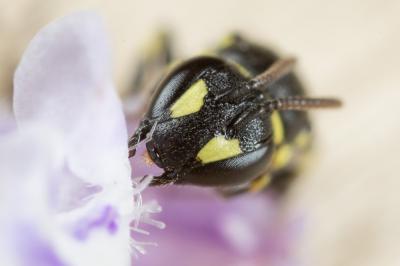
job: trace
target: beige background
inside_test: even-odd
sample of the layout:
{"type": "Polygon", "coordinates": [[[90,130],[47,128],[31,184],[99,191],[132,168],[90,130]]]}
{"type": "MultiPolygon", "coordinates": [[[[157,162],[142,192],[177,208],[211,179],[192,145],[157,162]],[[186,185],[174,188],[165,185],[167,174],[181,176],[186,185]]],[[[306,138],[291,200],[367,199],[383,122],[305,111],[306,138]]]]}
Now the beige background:
{"type": "Polygon", "coordinates": [[[400,0],[316,1],[255,1],[215,1],[211,0],[193,1],[176,0],[170,1],[80,1],[26,0],[12,1],[0,0],[0,90],[4,96],[11,87],[11,74],[23,49],[36,31],[50,20],[75,10],[94,9],[104,17],[109,28],[114,48],[115,80],[121,90],[127,90],[139,46],[161,25],[169,25],[175,32],[178,50],[183,54],[191,55],[211,45],[230,30],[239,30],[251,37],[276,47],[284,54],[296,55],[300,60],[296,70],[303,76],[313,95],[337,95],[343,98],[346,105],[341,111],[313,113],[318,137],[317,155],[312,167],[294,186],[287,203],[288,209],[294,212],[305,212],[309,220],[304,237],[299,248],[299,254],[307,265],[339,266],[400,265],[400,197],[399,192],[400,112],[400,0]]]}

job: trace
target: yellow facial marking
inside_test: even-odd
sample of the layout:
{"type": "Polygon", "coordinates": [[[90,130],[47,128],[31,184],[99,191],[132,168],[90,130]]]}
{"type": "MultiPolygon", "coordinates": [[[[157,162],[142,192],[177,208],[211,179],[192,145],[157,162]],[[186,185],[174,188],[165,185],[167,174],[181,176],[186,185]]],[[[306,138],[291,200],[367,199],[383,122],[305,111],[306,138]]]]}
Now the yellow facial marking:
{"type": "Polygon", "coordinates": [[[308,147],[311,141],[311,135],[308,131],[304,130],[297,135],[294,141],[294,144],[298,147],[302,149],[304,149],[308,147]]]}
{"type": "Polygon", "coordinates": [[[207,84],[201,79],[196,82],[172,105],[171,109],[171,117],[175,118],[191,114],[199,111],[204,103],[204,97],[208,94],[207,84]]]}
{"type": "Polygon", "coordinates": [[[273,163],[273,167],[276,171],[276,169],[280,169],[286,166],[290,162],[293,157],[293,153],[294,153],[293,149],[290,145],[286,144],[284,145],[282,145],[276,152],[274,156],[273,163]]]}
{"type": "Polygon", "coordinates": [[[282,120],[280,115],[278,111],[274,111],[271,116],[271,121],[273,129],[273,140],[276,145],[281,144],[284,138],[284,129],[282,120]]]}
{"type": "Polygon", "coordinates": [[[199,152],[197,155],[198,160],[205,164],[226,159],[233,157],[242,153],[242,151],[240,148],[238,139],[231,139],[227,140],[224,136],[216,136],[209,141],[199,152]]]}
{"type": "Polygon", "coordinates": [[[258,192],[262,190],[263,189],[268,186],[271,181],[271,175],[267,174],[265,174],[252,181],[249,190],[251,192],[258,192]]]}

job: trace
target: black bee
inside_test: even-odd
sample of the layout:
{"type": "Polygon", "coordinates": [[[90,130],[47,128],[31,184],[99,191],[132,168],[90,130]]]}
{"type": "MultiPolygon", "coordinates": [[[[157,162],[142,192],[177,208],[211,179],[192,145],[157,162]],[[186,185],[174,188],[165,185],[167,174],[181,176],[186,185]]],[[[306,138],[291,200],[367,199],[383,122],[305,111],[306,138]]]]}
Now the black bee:
{"type": "MultiPolygon", "coordinates": [[[[341,104],[339,100],[331,98],[307,98],[301,82],[293,72],[295,58],[280,58],[271,50],[248,41],[235,34],[224,39],[221,45],[211,55],[195,57],[174,66],[155,87],[151,102],[138,128],[129,141],[130,157],[134,156],[137,145],[146,140],[146,147],[151,160],[165,172],[161,175],[153,178],[152,185],[173,184],[188,184],[218,187],[226,193],[231,194],[247,191],[257,191],[265,187],[271,180],[277,183],[296,173],[299,160],[311,145],[311,126],[306,110],[314,108],[337,107],[341,104]]],[[[135,87],[146,87],[150,79],[147,71],[156,68],[166,68],[172,57],[169,38],[164,35],[152,55],[147,60],[143,60],[135,79],[135,87]]]]}

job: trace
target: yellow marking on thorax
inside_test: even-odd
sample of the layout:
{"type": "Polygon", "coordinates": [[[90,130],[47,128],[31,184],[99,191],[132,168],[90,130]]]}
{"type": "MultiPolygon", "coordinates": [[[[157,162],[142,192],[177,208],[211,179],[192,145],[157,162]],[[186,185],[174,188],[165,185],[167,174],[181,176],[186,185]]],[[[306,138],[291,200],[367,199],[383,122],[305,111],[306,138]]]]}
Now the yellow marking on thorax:
{"type": "Polygon", "coordinates": [[[252,181],[250,186],[249,191],[254,193],[262,190],[268,186],[270,184],[271,180],[271,176],[270,174],[266,174],[259,177],[252,181]]]}
{"type": "Polygon", "coordinates": [[[209,141],[199,152],[197,155],[198,160],[205,164],[226,159],[233,157],[242,153],[242,151],[240,148],[238,139],[227,139],[223,136],[216,136],[209,141]]]}
{"type": "Polygon", "coordinates": [[[219,49],[223,49],[227,48],[231,46],[235,43],[235,34],[229,34],[222,38],[223,39],[219,42],[218,47],[219,49]]]}
{"type": "Polygon", "coordinates": [[[271,120],[273,131],[273,140],[276,146],[282,143],[284,139],[284,129],[282,119],[278,111],[274,111],[271,116],[271,120]]]}
{"type": "Polygon", "coordinates": [[[170,110],[171,110],[171,117],[175,118],[191,114],[199,111],[204,104],[204,97],[208,94],[208,89],[206,84],[204,80],[201,79],[196,82],[188,89],[185,92],[172,106],[170,110]]]}
{"type": "Polygon", "coordinates": [[[167,69],[166,72],[168,72],[174,69],[178,66],[184,61],[180,59],[175,59],[169,63],[166,68],[167,69]]]}
{"type": "Polygon", "coordinates": [[[197,55],[200,56],[215,57],[217,57],[216,51],[209,49],[207,49],[202,51],[197,55]]]}
{"type": "Polygon", "coordinates": [[[145,58],[154,58],[159,55],[163,51],[165,34],[164,32],[158,32],[157,34],[153,35],[151,39],[140,49],[142,50],[141,54],[145,55],[145,58]]]}
{"type": "Polygon", "coordinates": [[[229,60],[229,63],[233,65],[237,70],[240,73],[245,77],[247,78],[251,78],[252,76],[250,72],[242,65],[236,62],[237,61],[229,60]]]}
{"type": "Polygon", "coordinates": [[[294,153],[293,147],[292,146],[288,144],[285,144],[280,147],[277,150],[274,155],[272,165],[274,170],[280,169],[288,165],[293,157],[294,153]]]}

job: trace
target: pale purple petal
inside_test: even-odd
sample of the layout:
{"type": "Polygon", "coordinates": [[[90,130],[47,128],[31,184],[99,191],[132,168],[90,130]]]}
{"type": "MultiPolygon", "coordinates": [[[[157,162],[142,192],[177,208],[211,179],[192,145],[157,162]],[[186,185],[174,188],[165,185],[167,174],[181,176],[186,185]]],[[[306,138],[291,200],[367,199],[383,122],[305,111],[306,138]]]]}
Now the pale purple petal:
{"type": "Polygon", "coordinates": [[[79,177],[89,182],[102,184],[115,182],[122,175],[129,171],[127,160],[127,141],[126,126],[121,105],[111,80],[110,59],[108,44],[101,19],[92,13],[82,12],[58,20],[52,23],[39,32],[30,44],[23,57],[15,75],[14,104],[14,111],[19,126],[31,121],[36,121],[58,129],[68,144],[67,159],[71,171],[79,177]]]}
{"type": "MultiPolygon", "coordinates": [[[[138,244],[130,239],[131,223],[146,216],[145,221],[153,222],[148,216],[154,209],[141,204],[140,193],[145,186],[134,187],[130,175],[128,155],[126,126],[121,104],[111,80],[111,76],[108,45],[101,20],[91,13],[83,12],[64,17],[44,28],[32,41],[23,57],[15,75],[14,110],[17,123],[21,132],[27,132],[31,125],[41,128],[49,128],[58,136],[61,147],[53,147],[63,159],[55,165],[52,161],[47,162],[52,170],[50,173],[41,171],[34,182],[24,184],[21,195],[13,196],[17,184],[13,182],[7,189],[9,206],[15,213],[12,218],[18,221],[20,212],[24,214],[21,225],[27,224],[36,237],[30,237],[32,245],[22,245],[27,252],[25,257],[30,258],[30,254],[40,254],[32,260],[38,261],[43,258],[43,265],[49,261],[57,262],[56,258],[61,257],[71,265],[129,265],[132,248],[138,248],[138,244]],[[37,251],[30,252],[33,247],[39,247],[37,251]]],[[[31,154],[27,143],[25,152],[28,157],[22,156],[22,164],[26,160],[35,164],[36,160],[35,153],[31,154]]],[[[17,156],[13,160],[10,177],[17,175],[21,164],[17,156]]]]}
{"type": "Polygon", "coordinates": [[[80,118],[87,106],[97,96],[101,96],[105,86],[110,82],[109,53],[102,27],[98,17],[89,13],[81,13],[62,18],[50,24],[40,31],[30,43],[24,54],[16,72],[14,82],[14,109],[17,120],[21,123],[37,118],[45,120],[47,124],[61,129],[67,135],[75,126],[81,122],[80,118]]]}
{"type": "Polygon", "coordinates": [[[54,131],[41,125],[40,128],[23,127],[25,129],[12,132],[0,138],[0,170],[1,174],[0,229],[0,252],[10,252],[10,259],[13,263],[8,265],[24,266],[31,265],[35,266],[82,265],[129,265],[130,257],[130,216],[123,217],[125,208],[132,211],[133,207],[132,194],[124,195],[124,190],[111,192],[106,190],[97,193],[82,206],[62,211],[54,208],[54,192],[63,190],[65,182],[59,184],[57,177],[64,174],[62,141],[57,134],[58,131],[54,131]],[[121,203],[117,202],[113,197],[120,192],[121,203]]]}
{"type": "Polygon", "coordinates": [[[67,266],[68,264],[62,260],[57,252],[52,245],[48,240],[38,233],[39,230],[28,223],[24,224],[14,224],[14,230],[15,230],[12,241],[14,241],[15,247],[18,254],[17,260],[20,266],[67,266]]]}
{"type": "Polygon", "coordinates": [[[0,232],[1,236],[0,243],[1,253],[7,253],[10,263],[4,265],[16,265],[51,266],[66,265],[52,245],[50,240],[53,232],[53,228],[49,214],[50,198],[48,197],[49,181],[63,163],[62,146],[60,140],[55,132],[48,128],[37,128],[33,127],[26,127],[24,131],[12,130],[0,136],[0,185],[1,189],[0,210],[0,232]]]}
{"type": "Polygon", "coordinates": [[[31,127],[27,127],[23,130],[16,129],[1,136],[0,141],[0,166],[1,180],[5,183],[1,186],[4,191],[1,195],[13,200],[13,208],[17,213],[21,212],[26,213],[36,213],[45,211],[49,203],[47,187],[50,177],[56,171],[61,167],[64,161],[64,154],[63,156],[64,147],[57,132],[45,127],[37,127],[33,125],[31,127]],[[29,207],[26,204],[25,198],[31,198],[36,200],[29,207]]]}

